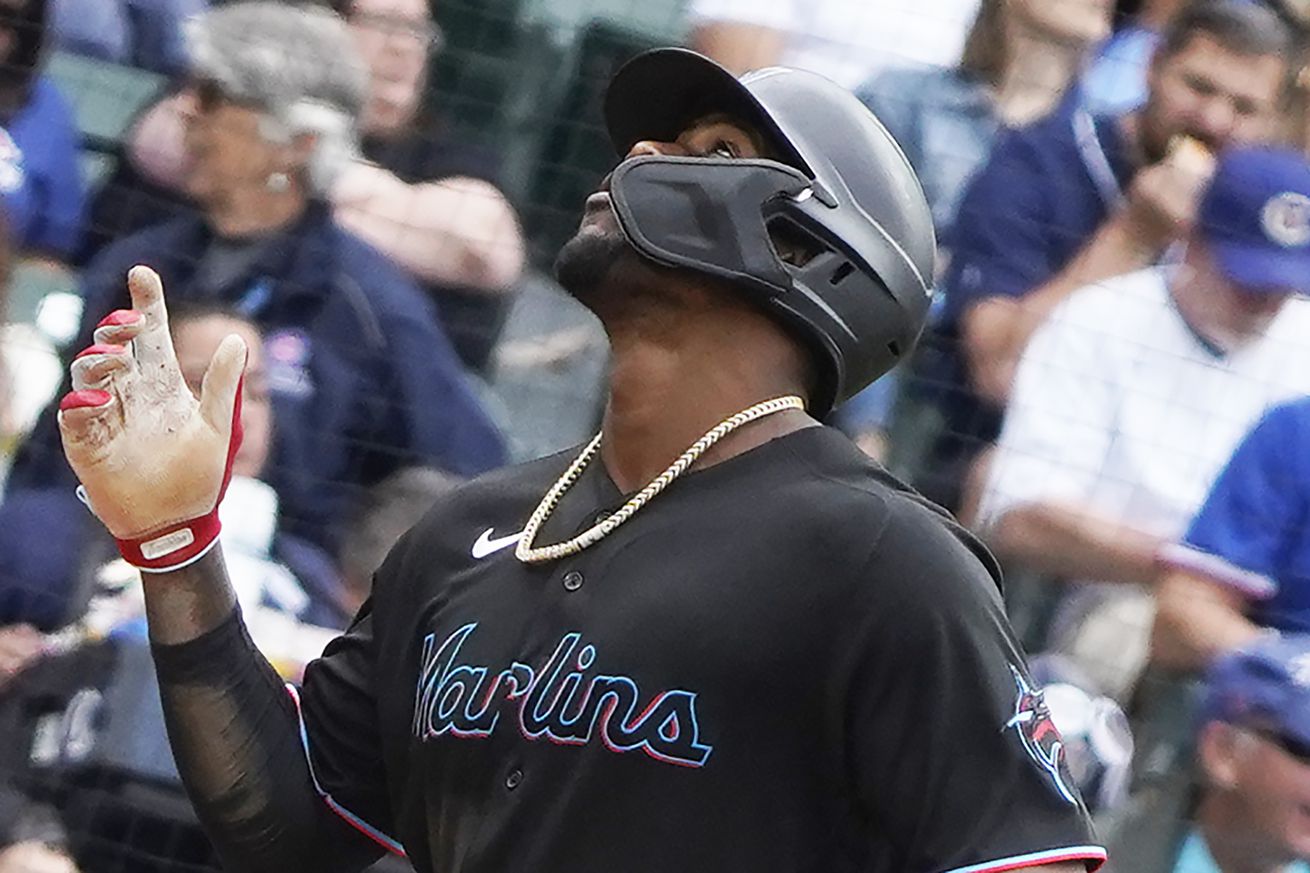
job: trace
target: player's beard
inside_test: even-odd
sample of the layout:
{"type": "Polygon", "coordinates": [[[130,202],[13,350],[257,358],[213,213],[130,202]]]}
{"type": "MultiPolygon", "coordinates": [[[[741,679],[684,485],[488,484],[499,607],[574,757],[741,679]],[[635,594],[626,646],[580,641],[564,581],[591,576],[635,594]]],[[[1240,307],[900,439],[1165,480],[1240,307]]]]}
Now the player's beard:
{"type": "Polygon", "coordinates": [[[633,254],[626,240],[619,231],[600,233],[582,230],[564,244],[557,256],[554,266],[555,277],[562,287],[573,296],[589,307],[596,299],[611,272],[624,256],[633,254]]]}
{"type": "Polygon", "coordinates": [[[661,296],[659,291],[667,282],[666,270],[642,257],[628,242],[620,230],[597,232],[583,229],[562,247],[555,262],[555,278],[566,291],[610,326],[644,311],[661,296]]]}
{"type": "Polygon", "coordinates": [[[585,218],[578,232],[561,248],[555,263],[555,278],[565,290],[597,316],[608,333],[661,318],[678,305],[679,269],[662,265],[646,258],[633,247],[615,221],[611,224],[603,219],[589,221],[585,218]]]}

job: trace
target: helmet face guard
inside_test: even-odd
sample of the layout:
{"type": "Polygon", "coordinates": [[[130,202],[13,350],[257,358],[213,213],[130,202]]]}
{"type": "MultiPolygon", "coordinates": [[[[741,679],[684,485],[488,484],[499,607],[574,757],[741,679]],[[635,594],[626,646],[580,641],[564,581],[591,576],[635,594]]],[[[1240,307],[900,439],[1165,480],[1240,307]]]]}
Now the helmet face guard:
{"type": "Polygon", "coordinates": [[[615,149],[623,156],[641,139],[672,142],[698,119],[720,112],[744,123],[765,139],[778,160],[645,155],[623,161],[611,176],[610,195],[621,231],[633,247],[651,261],[725,279],[805,343],[815,357],[820,378],[808,407],[818,418],[897,364],[909,352],[922,330],[930,302],[934,237],[926,200],[902,152],[879,122],[849,92],[815,74],[773,68],[738,79],[708,59],[683,49],[663,49],[638,56],[615,75],[604,106],[615,149]],[[785,262],[778,250],[782,240],[800,245],[785,262]]]}
{"type": "MultiPolygon", "coordinates": [[[[836,212],[822,201],[832,194],[815,195],[816,183],[797,170],[772,160],[644,156],[622,162],[611,177],[610,194],[619,225],[630,244],[642,255],[662,265],[692,269],[733,283],[741,292],[766,305],[818,355],[822,379],[809,407],[822,414],[832,407],[848,383],[866,384],[891,367],[918,337],[889,337],[886,346],[867,363],[848,359],[841,351],[896,322],[901,307],[879,275],[896,276],[896,285],[913,284],[913,278],[898,257],[881,257],[878,264],[869,264],[844,247],[841,240],[868,233],[866,219],[836,212]],[[778,254],[775,234],[803,242],[807,256],[801,263],[787,263],[778,254]],[[815,320],[825,320],[828,329],[818,333],[811,328],[815,320]],[[833,298],[848,299],[857,305],[835,307],[833,298]]],[[[881,248],[864,246],[881,255],[881,248]]]]}
{"type": "Polygon", "coordinates": [[[613,173],[610,185],[611,199],[624,235],[639,252],[654,261],[671,266],[686,267],[751,286],[754,291],[772,296],[790,286],[790,278],[775,254],[766,229],[767,211],[782,198],[795,198],[810,190],[810,181],[798,171],[773,161],[648,156],[625,161],[613,173]]]}

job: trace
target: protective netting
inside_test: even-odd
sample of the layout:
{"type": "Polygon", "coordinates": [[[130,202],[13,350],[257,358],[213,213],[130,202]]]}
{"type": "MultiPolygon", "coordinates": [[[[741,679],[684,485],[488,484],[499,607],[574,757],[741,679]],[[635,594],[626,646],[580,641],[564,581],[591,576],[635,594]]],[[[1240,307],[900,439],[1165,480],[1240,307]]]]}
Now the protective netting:
{"type": "Polygon", "coordinates": [[[356,611],[392,542],[463,478],[584,443],[604,412],[608,348],[599,322],[553,280],[554,253],[574,234],[584,201],[617,162],[600,116],[606,82],[625,61],[651,46],[689,44],[737,71],[782,63],[816,69],[854,91],[895,135],[923,183],[939,238],[938,295],[918,350],[830,418],[862,448],[984,537],[1006,567],[1006,608],[1064,738],[1063,756],[1102,828],[1114,871],[1194,871],[1199,843],[1219,858],[1252,844],[1278,863],[1310,859],[1310,643],[1310,365],[1310,166],[1304,165],[1305,11],[1295,0],[1129,0],[1112,9],[1102,0],[772,0],[442,0],[345,0],[301,4],[191,0],[0,0],[0,263],[7,313],[0,336],[0,438],[7,478],[0,508],[0,848],[0,870],[195,871],[218,869],[172,764],[142,617],[139,579],[75,496],[50,405],[99,318],[124,304],[127,267],[147,262],[164,276],[183,373],[195,387],[218,340],[235,329],[261,348],[247,386],[247,443],[223,511],[223,544],[256,643],[290,681],[356,611]],[[1204,677],[1216,662],[1282,640],[1266,657],[1285,666],[1204,677]],[[1201,703],[1224,693],[1258,700],[1278,698],[1247,720],[1201,703]],[[283,21],[292,4],[310,19],[283,21]]]}

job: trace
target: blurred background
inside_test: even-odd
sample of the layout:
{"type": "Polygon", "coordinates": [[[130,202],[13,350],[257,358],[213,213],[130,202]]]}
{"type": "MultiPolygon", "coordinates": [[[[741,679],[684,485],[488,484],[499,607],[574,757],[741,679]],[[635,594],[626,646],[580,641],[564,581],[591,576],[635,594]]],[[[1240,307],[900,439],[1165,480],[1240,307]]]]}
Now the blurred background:
{"type": "Polygon", "coordinates": [[[577,226],[583,201],[617,161],[599,118],[605,84],[621,63],[651,46],[687,44],[739,72],[780,63],[816,70],[852,90],[893,133],[921,178],[937,227],[940,255],[932,320],[914,354],[831,417],[863,450],[980,533],[1006,567],[1006,605],[1064,739],[1065,756],[1108,845],[1115,873],[1306,873],[1310,850],[1310,214],[1309,6],[1294,0],[401,0],[0,0],[0,853],[0,873],[219,870],[178,783],[163,729],[136,576],[75,496],[52,413],[70,357],[125,298],[126,268],[147,262],[164,276],[182,371],[195,388],[224,335],[240,331],[253,349],[243,412],[246,440],[222,508],[224,549],[256,642],[291,681],[367,598],[371,575],[395,540],[461,478],[584,443],[600,423],[608,352],[601,326],[552,280],[553,255],[577,226]]]}

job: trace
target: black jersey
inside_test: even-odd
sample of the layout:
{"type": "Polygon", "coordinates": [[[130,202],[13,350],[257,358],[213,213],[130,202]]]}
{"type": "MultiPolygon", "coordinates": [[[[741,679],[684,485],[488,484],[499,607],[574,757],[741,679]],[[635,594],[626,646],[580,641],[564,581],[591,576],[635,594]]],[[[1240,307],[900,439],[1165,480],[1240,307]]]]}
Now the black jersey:
{"type": "MultiPolygon", "coordinates": [[[[524,566],[512,554],[516,534],[572,454],[490,474],[464,486],[404,538],[377,574],[373,596],[349,631],[308,668],[302,694],[306,741],[319,788],[356,827],[404,846],[418,870],[445,873],[707,871],[792,871],[922,873],[1007,870],[1065,859],[1085,859],[1091,869],[1104,857],[1060,759],[1059,739],[1005,620],[993,560],[968,534],[886,475],[834,430],[810,427],[679,479],[614,533],[574,557],[546,565],[524,566]]],[[[596,460],[562,500],[537,544],[567,540],[625,501],[596,460]]]]}

